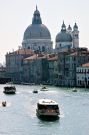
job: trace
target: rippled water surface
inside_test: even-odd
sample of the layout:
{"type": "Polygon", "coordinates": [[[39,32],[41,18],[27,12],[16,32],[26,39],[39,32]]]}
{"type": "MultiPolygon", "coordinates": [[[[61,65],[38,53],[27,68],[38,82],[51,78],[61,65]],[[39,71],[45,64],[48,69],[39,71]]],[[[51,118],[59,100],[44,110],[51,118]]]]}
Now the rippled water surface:
{"type": "Polygon", "coordinates": [[[48,86],[48,91],[40,91],[41,87],[42,86],[34,86],[20,85],[16,85],[16,87],[17,93],[14,95],[5,95],[3,92],[3,87],[6,85],[0,85],[0,135],[89,135],[89,94],[88,90],[86,91],[83,89],[78,89],[78,91],[76,92],[72,92],[72,89],[60,88],[56,87],[52,87],[48,86]],[[39,120],[36,116],[36,107],[37,101],[41,98],[50,98],[58,102],[59,103],[60,113],[61,113],[60,118],[59,120],[51,122],[39,120]],[[3,101],[7,101],[7,107],[2,107],[1,102],[3,101]],[[33,93],[34,88],[38,90],[38,94],[33,93]]]}

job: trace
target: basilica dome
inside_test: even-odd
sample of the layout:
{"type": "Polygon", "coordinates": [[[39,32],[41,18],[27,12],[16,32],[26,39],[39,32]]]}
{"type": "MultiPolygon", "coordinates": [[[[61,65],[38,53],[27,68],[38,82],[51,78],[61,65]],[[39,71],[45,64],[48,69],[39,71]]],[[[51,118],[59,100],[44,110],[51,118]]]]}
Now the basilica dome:
{"type": "Polygon", "coordinates": [[[37,6],[33,16],[32,23],[32,24],[28,26],[24,33],[23,40],[34,39],[51,39],[51,35],[47,27],[43,24],[42,23],[41,16],[40,18],[40,13],[37,8],[37,6]]]}
{"type": "Polygon", "coordinates": [[[29,39],[51,39],[51,36],[49,31],[47,27],[43,24],[33,24],[29,26],[28,26],[24,33],[24,39],[23,37],[24,40],[29,39]]]}
{"type": "Polygon", "coordinates": [[[57,34],[56,38],[56,42],[72,42],[72,38],[70,34],[65,32],[61,32],[57,34]]]}
{"type": "Polygon", "coordinates": [[[58,33],[56,37],[56,42],[72,42],[72,38],[71,34],[66,31],[66,27],[63,21],[61,32],[58,33]]]}

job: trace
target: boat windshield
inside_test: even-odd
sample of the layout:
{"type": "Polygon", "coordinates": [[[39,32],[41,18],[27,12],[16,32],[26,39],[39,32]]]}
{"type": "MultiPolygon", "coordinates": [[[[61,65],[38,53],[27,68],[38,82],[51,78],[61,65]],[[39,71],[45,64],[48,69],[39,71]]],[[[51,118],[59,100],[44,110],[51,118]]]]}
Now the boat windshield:
{"type": "Polygon", "coordinates": [[[42,105],[38,104],[38,109],[41,109],[39,110],[44,109],[55,109],[53,110],[58,109],[59,109],[58,106],[59,105],[42,105]]]}
{"type": "Polygon", "coordinates": [[[7,87],[9,86],[5,87],[5,89],[10,90],[14,89],[15,90],[16,89],[15,86],[11,87],[13,86],[7,87]]]}

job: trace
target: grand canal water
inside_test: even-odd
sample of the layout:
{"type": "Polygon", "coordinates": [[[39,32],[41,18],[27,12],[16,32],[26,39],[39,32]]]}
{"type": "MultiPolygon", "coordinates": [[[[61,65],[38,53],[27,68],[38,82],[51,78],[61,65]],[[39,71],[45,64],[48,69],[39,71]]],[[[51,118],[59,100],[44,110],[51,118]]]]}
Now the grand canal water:
{"type": "Polygon", "coordinates": [[[78,89],[78,91],[76,92],[72,92],[72,89],[61,88],[55,87],[48,87],[48,91],[40,91],[41,86],[34,86],[20,85],[16,85],[17,93],[14,95],[5,95],[3,92],[3,87],[6,85],[0,85],[0,135],[89,135],[89,92],[84,90],[85,89],[78,89]],[[59,120],[51,122],[39,120],[36,116],[36,107],[37,101],[41,98],[50,98],[58,102],[59,103],[60,111],[61,115],[59,120]],[[7,101],[7,107],[2,107],[1,104],[2,101],[7,101]],[[31,92],[35,89],[39,90],[38,94],[33,93],[31,92]]]}

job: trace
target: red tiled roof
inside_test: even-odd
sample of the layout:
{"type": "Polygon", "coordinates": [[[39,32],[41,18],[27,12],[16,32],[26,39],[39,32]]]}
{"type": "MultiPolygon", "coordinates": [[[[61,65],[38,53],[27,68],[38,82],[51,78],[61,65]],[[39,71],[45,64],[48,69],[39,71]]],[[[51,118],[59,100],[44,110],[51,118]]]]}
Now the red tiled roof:
{"type": "Polygon", "coordinates": [[[26,55],[30,54],[34,54],[34,51],[29,49],[18,49],[18,50],[11,52],[7,53],[7,55],[19,54],[26,55]]]}
{"type": "Polygon", "coordinates": [[[79,53],[76,52],[74,52],[68,55],[72,56],[75,56],[79,53]]]}
{"type": "Polygon", "coordinates": [[[34,54],[34,51],[33,51],[29,49],[20,49],[14,52],[17,54],[34,54]]]}
{"type": "Polygon", "coordinates": [[[52,61],[54,61],[58,59],[58,56],[53,54],[49,55],[50,54],[35,54],[29,57],[24,59],[24,61],[30,61],[38,59],[42,59],[47,58],[47,60],[52,61]]]}
{"type": "Polygon", "coordinates": [[[89,63],[86,63],[81,66],[83,67],[89,67],[89,63]]]}
{"type": "Polygon", "coordinates": [[[55,56],[50,58],[49,56],[48,60],[50,61],[54,61],[58,60],[58,56],[55,56]]]}
{"type": "Polygon", "coordinates": [[[30,61],[39,59],[43,59],[46,58],[46,55],[43,55],[35,54],[29,57],[24,59],[24,61],[30,61]]]}
{"type": "Polygon", "coordinates": [[[47,58],[49,61],[56,61],[58,59],[58,55],[56,54],[49,54],[47,58]]]}
{"type": "Polygon", "coordinates": [[[25,61],[29,61],[37,59],[37,55],[35,54],[31,56],[24,59],[25,61]]]}

